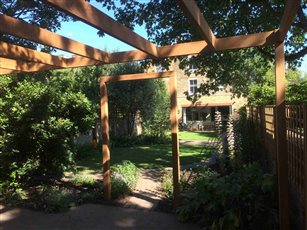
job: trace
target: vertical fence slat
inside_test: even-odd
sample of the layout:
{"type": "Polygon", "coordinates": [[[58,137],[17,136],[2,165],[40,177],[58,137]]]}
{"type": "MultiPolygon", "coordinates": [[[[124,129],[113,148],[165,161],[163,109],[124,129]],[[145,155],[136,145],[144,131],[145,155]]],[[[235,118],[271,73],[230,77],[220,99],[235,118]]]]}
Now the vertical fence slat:
{"type": "Polygon", "coordinates": [[[305,224],[305,228],[307,228],[307,166],[306,168],[307,164],[307,105],[304,105],[303,108],[303,121],[304,127],[303,131],[304,139],[304,184],[304,204],[305,224]]]}

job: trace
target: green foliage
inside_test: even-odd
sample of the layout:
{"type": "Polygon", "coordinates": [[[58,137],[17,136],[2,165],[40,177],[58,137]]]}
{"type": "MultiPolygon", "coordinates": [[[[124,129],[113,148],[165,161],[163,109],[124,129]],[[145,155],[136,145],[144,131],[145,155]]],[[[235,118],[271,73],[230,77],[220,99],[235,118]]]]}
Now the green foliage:
{"type": "Polygon", "coordinates": [[[173,196],[173,178],[172,171],[168,170],[169,171],[165,171],[162,177],[162,185],[161,183],[162,190],[165,194],[167,198],[172,198],[173,196]]]}
{"type": "Polygon", "coordinates": [[[273,105],[275,102],[275,88],[271,86],[265,85],[255,85],[251,86],[248,97],[248,101],[249,105],[255,106],[260,105],[273,105]]]}
{"type": "Polygon", "coordinates": [[[72,183],[77,186],[88,187],[94,187],[92,186],[96,185],[97,181],[93,178],[85,175],[78,175],[80,174],[77,175],[73,178],[72,183]]]}
{"type": "Polygon", "coordinates": [[[123,161],[123,163],[112,166],[112,172],[111,176],[112,182],[112,186],[111,190],[112,192],[112,196],[115,198],[131,194],[136,185],[139,178],[139,169],[132,163],[128,161],[123,161]]]}
{"type": "Polygon", "coordinates": [[[42,200],[41,199],[41,204],[43,204],[43,210],[47,212],[54,213],[67,211],[73,204],[73,198],[71,194],[67,191],[65,189],[53,186],[44,186],[42,189],[40,196],[42,200]]]}
{"type": "MultiPolygon", "coordinates": [[[[259,48],[253,48],[232,52],[227,51],[210,54],[204,52],[192,58],[184,57],[179,58],[181,61],[181,69],[189,69],[188,67],[192,65],[197,66],[197,73],[208,76],[211,79],[200,87],[200,93],[207,94],[212,90],[216,90],[220,84],[231,84],[234,88],[234,93],[238,95],[248,93],[248,86],[252,83],[262,79],[263,74],[269,67],[270,63],[274,58],[274,50],[270,47],[261,47],[259,48]]],[[[96,0],[106,7],[115,11],[114,16],[128,27],[133,28],[138,25],[145,25],[147,34],[150,40],[159,45],[165,45],[193,41],[198,41],[202,39],[199,32],[191,23],[178,4],[174,4],[174,0],[138,1],[130,0],[118,2],[109,0],[96,0]]],[[[275,1],[225,1],[197,1],[198,7],[217,37],[223,37],[254,33],[261,31],[269,31],[279,27],[285,4],[284,1],[279,0],[275,1]]],[[[307,5],[302,3],[294,22],[290,28],[289,36],[286,37],[286,60],[292,65],[299,65],[306,52],[307,39],[306,38],[306,27],[303,26],[305,21],[307,5]]],[[[172,59],[166,59],[162,60],[153,60],[147,61],[151,64],[159,63],[166,67],[169,65],[172,59]]]]}
{"type": "Polygon", "coordinates": [[[307,104],[307,80],[305,80],[297,84],[290,84],[287,88],[287,102],[290,104],[307,104]]]}
{"type": "Polygon", "coordinates": [[[0,179],[4,181],[8,180],[12,182],[26,182],[32,179],[44,180],[59,177],[73,162],[74,149],[73,138],[80,133],[88,130],[93,123],[95,116],[92,112],[91,104],[84,94],[75,90],[73,86],[73,78],[64,74],[60,76],[52,76],[37,75],[38,79],[22,76],[24,79],[9,77],[1,77],[0,82],[1,87],[0,94],[0,132],[0,160],[6,164],[0,164],[0,179]]]}
{"type": "MultiPolygon", "coordinates": [[[[2,0],[0,3],[0,13],[22,20],[26,21],[28,22],[50,30],[55,31],[59,29],[61,25],[61,22],[69,20],[70,18],[68,15],[61,11],[59,11],[52,7],[46,4],[42,4],[42,2],[38,0],[27,1],[25,0],[2,0]]],[[[15,37],[2,34],[0,36],[0,40],[4,41],[8,41],[32,48],[36,48],[39,44],[28,41],[24,39],[19,39],[15,37]]],[[[42,51],[50,51],[50,47],[43,47],[42,51]]]]}
{"type": "Polygon", "coordinates": [[[204,225],[213,229],[260,229],[278,229],[277,224],[276,194],[275,187],[275,179],[272,175],[263,173],[259,164],[252,164],[245,166],[237,172],[222,176],[212,171],[205,169],[198,177],[192,185],[192,189],[185,193],[183,205],[178,210],[179,215],[182,220],[186,220],[192,218],[199,220],[204,225]]]}
{"type": "Polygon", "coordinates": [[[154,138],[164,138],[168,129],[169,131],[170,125],[170,116],[169,118],[170,110],[170,96],[166,89],[165,82],[159,79],[160,80],[154,80],[152,84],[155,89],[153,93],[152,101],[150,101],[150,109],[146,110],[146,112],[143,117],[144,119],[143,128],[144,126],[144,134],[148,136],[152,136],[154,138]]]}
{"type": "MultiPolygon", "coordinates": [[[[264,75],[264,81],[260,84],[252,84],[249,91],[248,97],[248,101],[249,105],[255,106],[264,105],[273,105],[275,102],[275,82],[274,78],[275,78],[273,68],[264,75]]],[[[287,85],[286,92],[286,104],[299,104],[306,103],[307,101],[306,91],[307,81],[305,78],[302,78],[302,72],[296,69],[287,69],[286,74],[286,81],[287,85]]]]}

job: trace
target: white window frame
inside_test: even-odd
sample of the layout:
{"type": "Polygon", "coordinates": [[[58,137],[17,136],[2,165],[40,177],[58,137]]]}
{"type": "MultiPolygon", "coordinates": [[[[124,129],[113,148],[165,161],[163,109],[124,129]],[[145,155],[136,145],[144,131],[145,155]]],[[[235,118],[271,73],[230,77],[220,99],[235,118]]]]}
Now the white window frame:
{"type": "MultiPolygon", "coordinates": [[[[189,95],[193,95],[197,92],[192,92],[191,90],[192,84],[191,86],[191,81],[196,80],[196,88],[198,88],[198,79],[196,78],[189,78],[188,81],[188,89],[189,95]]],[[[195,85],[192,86],[195,87],[195,85]]]]}

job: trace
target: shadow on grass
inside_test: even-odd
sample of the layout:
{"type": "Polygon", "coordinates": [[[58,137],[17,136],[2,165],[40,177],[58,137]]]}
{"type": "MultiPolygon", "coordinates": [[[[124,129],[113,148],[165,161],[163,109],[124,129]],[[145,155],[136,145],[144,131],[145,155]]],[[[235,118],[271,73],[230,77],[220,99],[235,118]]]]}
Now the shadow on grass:
{"type": "MultiPolygon", "coordinates": [[[[121,163],[126,160],[130,161],[135,164],[139,168],[147,169],[154,168],[163,168],[172,166],[172,154],[170,145],[153,145],[151,146],[147,146],[121,147],[114,147],[110,149],[111,159],[111,166],[115,164],[121,163]]],[[[188,164],[208,159],[214,150],[214,148],[210,146],[202,147],[204,146],[180,146],[180,156],[181,164],[188,164]]],[[[100,150],[88,150],[84,155],[85,157],[78,160],[77,163],[77,169],[79,173],[83,173],[94,174],[102,171],[101,160],[102,155],[100,150]]]]}

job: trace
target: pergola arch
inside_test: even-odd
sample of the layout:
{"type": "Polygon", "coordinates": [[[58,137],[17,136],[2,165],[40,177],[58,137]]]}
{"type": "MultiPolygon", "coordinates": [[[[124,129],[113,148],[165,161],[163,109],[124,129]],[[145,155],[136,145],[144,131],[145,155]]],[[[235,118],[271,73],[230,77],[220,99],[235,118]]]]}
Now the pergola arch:
{"type": "MultiPolygon", "coordinates": [[[[222,38],[216,38],[194,0],[177,0],[177,2],[199,32],[203,40],[183,43],[159,47],[134,32],[97,9],[84,0],[42,0],[47,4],[49,4],[90,25],[138,49],[137,50],[109,53],[56,34],[52,32],[8,16],[0,13],[0,33],[7,34],[33,41],[76,54],[77,56],[67,59],[23,47],[2,42],[0,42],[0,74],[9,74],[23,72],[35,72],[39,71],[115,63],[136,61],[148,59],[163,58],[204,53],[209,53],[227,50],[232,50],[244,48],[270,45],[275,47],[276,101],[276,130],[278,173],[279,207],[280,211],[279,220],[281,229],[289,229],[289,215],[287,153],[286,143],[285,114],[285,73],[284,40],[300,4],[300,0],[286,0],[286,4],[284,13],[280,21],[280,26],[274,30],[252,34],[234,36],[222,38]]],[[[130,77],[137,78],[135,75],[130,77]]]]}

